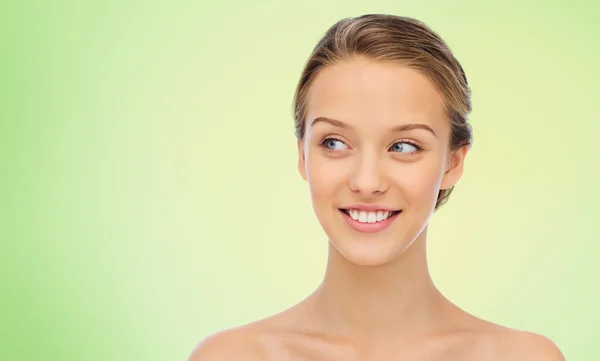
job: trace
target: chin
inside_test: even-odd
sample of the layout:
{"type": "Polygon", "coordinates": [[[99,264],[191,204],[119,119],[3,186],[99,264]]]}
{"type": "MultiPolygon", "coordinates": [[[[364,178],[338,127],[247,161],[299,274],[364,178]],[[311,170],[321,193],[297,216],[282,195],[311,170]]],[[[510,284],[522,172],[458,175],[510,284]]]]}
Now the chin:
{"type": "Polygon", "coordinates": [[[347,243],[338,243],[330,241],[339,254],[348,261],[358,266],[380,266],[389,263],[394,260],[399,256],[410,246],[410,242],[399,242],[399,240],[359,240],[355,239],[347,243]]]}
{"type": "Polygon", "coordinates": [[[382,266],[392,261],[395,258],[387,257],[367,257],[363,255],[356,257],[349,256],[347,255],[343,255],[349,262],[357,266],[368,267],[375,267],[382,266]]]}
{"type": "Polygon", "coordinates": [[[337,217],[328,218],[327,216],[321,224],[328,237],[330,243],[338,254],[349,262],[358,266],[379,266],[391,263],[407,251],[427,226],[428,219],[419,215],[408,214],[401,210],[400,214],[396,215],[387,227],[379,231],[361,232],[337,217]]]}

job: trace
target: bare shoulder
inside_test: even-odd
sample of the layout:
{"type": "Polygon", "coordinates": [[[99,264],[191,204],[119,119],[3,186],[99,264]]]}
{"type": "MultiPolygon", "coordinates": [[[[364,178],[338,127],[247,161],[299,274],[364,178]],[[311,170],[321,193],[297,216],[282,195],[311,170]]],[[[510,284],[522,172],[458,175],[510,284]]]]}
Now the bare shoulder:
{"type": "Polygon", "coordinates": [[[261,329],[259,325],[251,324],[221,331],[207,337],[198,343],[189,356],[188,361],[227,361],[244,360],[253,361],[266,359],[265,351],[260,342],[261,329]]]}
{"type": "Polygon", "coordinates": [[[485,341],[481,343],[480,355],[485,355],[487,360],[494,361],[504,361],[508,360],[515,361],[565,361],[565,357],[555,343],[546,337],[535,333],[511,329],[502,327],[499,327],[492,331],[485,333],[485,341]]]}
{"type": "Polygon", "coordinates": [[[504,333],[501,341],[507,352],[506,359],[518,361],[518,360],[529,361],[565,361],[565,357],[555,343],[545,336],[530,332],[514,330],[509,330],[504,333]]]}
{"type": "Polygon", "coordinates": [[[263,361],[288,359],[290,354],[285,341],[286,335],[291,334],[290,325],[297,325],[304,315],[301,311],[302,303],[268,317],[240,326],[224,330],[211,335],[197,344],[187,361],[263,361]]]}
{"type": "Polygon", "coordinates": [[[463,359],[476,360],[484,359],[490,361],[565,361],[565,358],[558,346],[548,338],[539,334],[507,327],[482,319],[461,310],[462,330],[467,332],[459,332],[460,345],[467,351],[468,357],[463,357],[463,359]]]}

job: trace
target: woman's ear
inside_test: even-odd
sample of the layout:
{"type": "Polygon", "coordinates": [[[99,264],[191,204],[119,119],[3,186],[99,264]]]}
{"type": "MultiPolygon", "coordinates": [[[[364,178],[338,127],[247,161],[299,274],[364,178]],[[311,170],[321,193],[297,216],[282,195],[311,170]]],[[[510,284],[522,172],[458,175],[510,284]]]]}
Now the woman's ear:
{"type": "Polygon", "coordinates": [[[302,178],[306,181],[307,181],[306,165],[305,160],[304,144],[301,140],[297,140],[298,156],[298,170],[302,178]]]}
{"type": "Polygon", "coordinates": [[[447,165],[442,181],[441,185],[441,189],[448,189],[456,185],[463,173],[464,161],[467,154],[470,149],[470,145],[467,145],[460,148],[455,151],[451,152],[448,160],[447,165]]]}

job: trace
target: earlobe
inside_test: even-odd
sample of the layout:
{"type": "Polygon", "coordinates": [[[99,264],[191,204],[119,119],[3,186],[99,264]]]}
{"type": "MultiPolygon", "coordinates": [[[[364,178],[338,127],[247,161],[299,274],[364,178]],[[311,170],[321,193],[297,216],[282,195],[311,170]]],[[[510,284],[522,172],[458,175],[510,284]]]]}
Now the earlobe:
{"type": "Polygon", "coordinates": [[[297,143],[298,153],[298,170],[302,178],[307,182],[307,178],[305,165],[305,160],[304,145],[302,141],[298,139],[297,143]]]}
{"type": "Polygon", "coordinates": [[[464,160],[469,150],[470,146],[464,146],[451,153],[446,170],[443,177],[441,187],[439,187],[443,190],[451,188],[456,185],[463,173],[464,164],[464,160]]]}

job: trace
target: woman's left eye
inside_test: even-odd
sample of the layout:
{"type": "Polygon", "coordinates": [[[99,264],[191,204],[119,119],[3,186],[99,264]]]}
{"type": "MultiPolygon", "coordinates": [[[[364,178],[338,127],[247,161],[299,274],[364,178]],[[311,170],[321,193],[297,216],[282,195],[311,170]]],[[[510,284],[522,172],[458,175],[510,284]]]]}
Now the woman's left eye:
{"type": "Polygon", "coordinates": [[[413,153],[418,151],[419,149],[417,146],[407,142],[396,142],[398,143],[394,143],[390,149],[394,152],[407,153],[413,153]]]}

